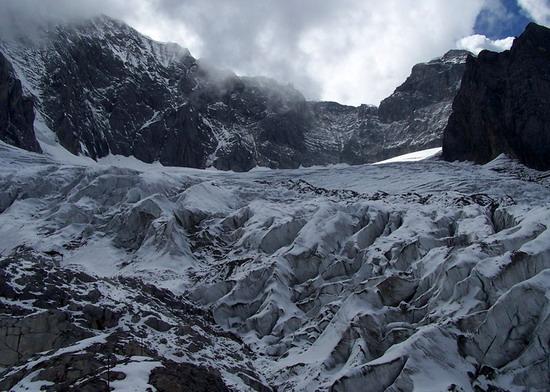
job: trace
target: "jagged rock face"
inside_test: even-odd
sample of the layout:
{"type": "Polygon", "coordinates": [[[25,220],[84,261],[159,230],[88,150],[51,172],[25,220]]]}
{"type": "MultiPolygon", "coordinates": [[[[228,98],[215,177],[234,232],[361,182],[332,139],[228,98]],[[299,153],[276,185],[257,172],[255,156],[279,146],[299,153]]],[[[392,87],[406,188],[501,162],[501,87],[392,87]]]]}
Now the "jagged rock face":
{"type": "Polygon", "coordinates": [[[212,166],[225,170],[246,171],[258,165],[276,168],[295,168],[301,165],[318,165],[343,162],[356,164],[375,161],[397,154],[440,145],[441,131],[448,118],[450,102],[457,88],[463,66],[463,52],[451,52],[440,59],[415,67],[411,76],[381,107],[380,116],[377,108],[369,106],[351,107],[329,102],[307,102],[298,91],[268,79],[241,77],[206,66],[192,57],[187,50],[173,44],[163,44],[152,41],[123,23],[104,17],[54,28],[44,39],[34,46],[27,43],[3,43],[2,49],[12,61],[16,61],[21,74],[36,94],[37,106],[47,126],[55,132],[60,144],[74,154],[82,154],[97,159],[110,154],[133,156],[146,162],[158,161],[165,165],[203,168],[212,166]]]}
{"type": "Polygon", "coordinates": [[[469,160],[479,163],[486,163],[500,154],[505,153],[534,168],[544,170],[550,167],[550,29],[530,23],[522,35],[515,40],[510,51],[499,53],[484,51],[476,58],[470,57],[467,62],[462,85],[453,105],[453,111],[444,134],[443,153],[446,160],[469,160]]]}
{"type": "Polygon", "coordinates": [[[14,74],[12,66],[8,60],[0,52],[0,140],[12,145],[31,151],[38,152],[42,151],[35,137],[33,124],[34,120],[34,107],[32,98],[23,96],[21,83],[14,74]]]}
{"type": "Polygon", "coordinates": [[[460,85],[468,52],[461,50],[451,50],[442,57],[423,64],[418,64],[413,67],[411,74],[403,84],[397,88],[393,94],[381,102],[379,108],[379,114],[382,122],[389,122],[412,119],[416,111],[427,106],[437,104],[444,101],[449,102],[453,100],[460,85]]]}
{"type": "Polygon", "coordinates": [[[277,167],[297,167],[300,163],[299,155],[304,149],[304,131],[309,123],[303,95],[293,89],[263,78],[240,78],[229,73],[203,66],[190,55],[188,51],[174,44],[162,44],[152,41],[123,23],[104,17],[71,25],[59,26],[39,43],[38,48],[23,48],[32,61],[22,59],[20,54],[13,54],[21,63],[21,68],[32,74],[33,89],[44,92],[38,98],[49,128],[55,131],[61,145],[73,153],[86,155],[96,159],[110,154],[133,156],[146,162],[157,161],[165,165],[203,168],[211,165],[221,169],[243,171],[258,165],[277,167]]]}
{"type": "MultiPolygon", "coordinates": [[[[50,93],[44,98],[44,108],[52,120],[51,128],[55,130],[62,145],[75,154],[84,153],[95,159],[111,154],[134,156],[146,162],[158,161],[166,165],[198,167],[205,167],[207,158],[215,149],[213,130],[204,124],[197,108],[189,100],[190,95],[200,82],[200,71],[194,58],[185,50],[175,45],[163,46],[147,39],[125,25],[111,20],[95,20],[73,28],[59,29],[52,38],[53,44],[44,58],[45,70],[42,81],[42,88],[50,93]]],[[[206,102],[199,102],[200,106],[207,105],[210,98],[206,94],[199,97],[206,102]]]]}
{"type": "Polygon", "coordinates": [[[26,360],[38,352],[61,348],[91,335],[72,324],[71,321],[63,312],[53,310],[18,319],[7,317],[0,317],[0,366],[9,367],[26,360]]]}
{"type": "Polygon", "coordinates": [[[53,39],[52,47],[44,57],[45,71],[42,80],[42,89],[49,92],[43,99],[44,108],[51,119],[51,128],[55,130],[62,145],[75,154],[83,153],[95,159],[109,154],[132,155],[146,162],[160,161],[164,164],[197,167],[204,166],[207,154],[212,151],[209,130],[202,125],[197,115],[187,103],[175,97],[179,89],[189,89],[195,82],[189,74],[196,61],[185,51],[177,47],[159,47],[137,35],[129,28],[121,24],[102,26],[101,34],[85,34],[92,26],[81,26],[77,29],[59,30],[53,39]],[[153,55],[158,50],[158,56],[153,55]]]}
{"type": "Polygon", "coordinates": [[[385,148],[382,135],[383,129],[378,118],[378,107],[366,105],[355,107],[343,105],[333,102],[310,102],[310,108],[314,114],[313,121],[310,131],[306,133],[306,143],[309,149],[315,153],[306,164],[322,164],[324,160],[328,163],[338,163],[342,162],[356,164],[372,161],[376,161],[379,154],[385,148]]]}
{"type": "Polygon", "coordinates": [[[440,58],[426,63],[415,65],[410,76],[392,95],[381,102],[379,109],[379,115],[382,122],[388,124],[384,134],[385,145],[378,158],[382,159],[424,149],[441,146],[443,132],[452,111],[452,103],[460,86],[465,67],[465,63],[469,52],[461,50],[451,50],[440,58]]]}

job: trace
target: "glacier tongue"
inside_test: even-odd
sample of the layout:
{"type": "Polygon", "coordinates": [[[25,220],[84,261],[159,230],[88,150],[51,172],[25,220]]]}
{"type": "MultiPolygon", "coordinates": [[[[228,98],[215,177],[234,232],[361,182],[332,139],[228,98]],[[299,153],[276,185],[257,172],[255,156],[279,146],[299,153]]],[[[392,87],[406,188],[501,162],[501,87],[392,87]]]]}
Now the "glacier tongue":
{"type": "MultiPolygon", "coordinates": [[[[116,361],[115,371],[130,376],[142,368],[151,374],[142,383],[156,387],[176,374],[200,373],[212,390],[354,391],[545,390],[550,385],[548,356],[550,337],[550,183],[546,174],[527,169],[503,157],[485,166],[432,161],[286,170],[254,170],[245,174],[143,165],[134,169],[98,164],[66,164],[0,144],[0,244],[2,272],[0,328],[20,328],[20,345],[14,349],[10,336],[0,337],[0,353],[6,369],[0,376],[0,389],[57,382],[51,373],[64,361],[78,355],[93,367],[116,361]],[[70,349],[81,341],[96,349],[116,352],[116,356],[90,358],[86,346],[70,349]],[[42,320],[49,320],[48,338],[39,344],[31,337],[42,320]],[[57,327],[72,333],[60,340],[57,327]]],[[[131,379],[120,377],[117,386],[131,379]]]]}

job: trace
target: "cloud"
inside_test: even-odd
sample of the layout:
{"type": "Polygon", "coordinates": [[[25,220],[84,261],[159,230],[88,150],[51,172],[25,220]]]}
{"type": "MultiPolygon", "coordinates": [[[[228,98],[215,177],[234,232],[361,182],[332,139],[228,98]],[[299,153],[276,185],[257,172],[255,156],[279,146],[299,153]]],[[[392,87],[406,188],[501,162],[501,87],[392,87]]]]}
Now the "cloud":
{"type": "MultiPolygon", "coordinates": [[[[487,0],[484,7],[478,17],[477,24],[483,25],[481,30],[491,32],[502,31],[519,18],[525,18],[526,16],[540,24],[546,25],[550,25],[550,0],[517,0],[517,10],[515,14],[509,10],[510,4],[505,5],[501,0],[487,0]]],[[[498,52],[510,49],[515,37],[510,37],[493,40],[486,36],[481,34],[475,34],[463,38],[456,42],[459,49],[466,49],[476,54],[485,49],[498,52]]]]}
{"type": "Polygon", "coordinates": [[[223,68],[228,68],[244,75],[262,75],[272,77],[284,83],[290,82],[310,99],[333,100],[350,104],[370,103],[375,104],[388,95],[408,76],[413,65],[441,55],[454,46],[459,39],[472,34],[476,18],[489,0],[357,0],[118,0],[0,0],[0,9],[13,11],[18,26],[32,25],[32,19],[58,20],[64,18],[88,16],[100,12],[123,20],[157,40],[178,42],[203,60],[223,68]]]}
{"type": "Polygon", "coordinates": [[[518,3],[523,10],[536,22],[542,25],[550,26],[550,0],[518,0],[518,3]]]}
{"type": "Polygon", "coordinates": [[[461,39],[457,42],[457,48],[467,50],[477,55],[483,50],[488,50],[496,52],[501,52],[510,49],[514,40],[514,37],[508,37],[503,39],[493,40],[489,39],[484,35],[476,34],[474,35],[468,36],[461,39]]]}
{"type": "Polygon", "coordinates": [[[0,38],[4,39],[8,39],[20,36],[31,38],[39,36],[43,30],[56,24],[79,19],[88,18],[103,13],[115,16],[127,15],[121,0],[96,0],[92,1],[80,0],[0,0],[0,38]]]}
{"type": "Polygon", "coordinates": [[[516,29],[518,25],[522,23],[523,16],[519,14],[518,9],[515,3],[517,0],[485,0],[484,6],[477,18],[475,27],[475,31],[488,36],[488,38],[497,39],[508,36],[515,34],[511,31],[516,29]]]}
{"type": "Polygon", "coordinates": [[[149,1],[150,10],[165,21],[164,26],[150,23],[148,18],[136,18],[132,21],[139,29],[158,39],[174,39],[189,47],[191,52],[212,63],[234,70],[240,74],[269,76],[284,82],[291,82],[309,98],[318,98],[352,104],[367,103],[375,104],[388,95],[408,76],[413,65],[441,55],[454,46],[458,39],[471,33],[477,16],[485,2],[481,0],[418,0],[414,2],[399,0],[350,0],[330,1],[308,0],[257,0],[253,1],[239,0],[210,1],[196,0],[176,1],[172,0],[149,1]],[[179,26],[177,32],[166,26],[179,26]]]}

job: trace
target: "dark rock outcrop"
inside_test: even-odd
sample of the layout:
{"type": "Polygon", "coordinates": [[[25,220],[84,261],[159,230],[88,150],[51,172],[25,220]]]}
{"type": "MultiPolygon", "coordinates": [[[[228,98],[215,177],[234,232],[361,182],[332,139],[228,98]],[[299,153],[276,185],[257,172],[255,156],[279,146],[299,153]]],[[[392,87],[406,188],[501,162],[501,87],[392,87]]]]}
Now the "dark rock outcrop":
{"type": "Polygon", "coordinates": [[[51,310],[15,319],[11,317],[0,317],[0,366],[11,366],[26,360],[36,353],[63,347],[91,335],[84,330],[73,324],[69,316],[65,312],[51,310]]]}
{"type": "Polygon", "coordinates": [[[162,367],[155,368],[150,374],[149,383],[155,387],[158,392],[182,392],[186,391],[205,392],[224,392],[229,391],[219,374],[213,371],[189,364],[166,364],[162,367]]]}
{"type": "Polygon", "coordinates": [[[453,112],[444,133],[443,148],[443,155],[446,160],[469,160],[478,163],[485,163],[504,153],[531,167],[542,170],[550,169],[550,29],[531,23],[527,27],[524,33],[514,41],[511,50],[500,53],[482,51],[477,58],[469,57],[467,63],[461,87],[453,105],[453,112]]]}
{"type": "Polygon", "coordinates": [[[77,25],[59,27],[49,38],[52,42],[42,59],[46,73],[41,76],[40,89],[50,92],[44,97],[44,107],[51,129],[55,130],[61,144],[72,153],[86,155],[96,159],[110,154],[133,156],[146,162],[157,161],[165,165],[203,168],[211,165],[221,169],[242,171],[250,169],[258,164],[275,167],[295,167],[299,165],[297,157],[303,146],[303,132],[307,125],[304,97],[293,89],[262,78],[240,78],[230,73],[210,69],[192,57],[188,51],[174,44],[163,44],[152,41],[121,22],[102,17],[77,25]]]}
{"type": "Polygon", "coordinates": [[[1,52],[0,54],[0,140],[12,145],[34,152],[41,152],[41,149],[35,137],[33,124],[34,120],[34,104],[31,98],[23,96],[21,82],[16,78],[11,64],[1,52]]]}
{"type": "Polygon", "coordinates": [[[425,107],[445,101],[452,101],[457,93],[463,75],[468,52],[461,50],[451,50],[440,58],[424,63],[418,64],[413,67],[411,74],[403,84],[396,88],[395,92],[380,103],[379,110],[380,119],[384,122],[390,122],[413,119],[417,111],[425,107]]]}
{"type": "MultiPolygon", "coordinates": [[[[0,391],[17,390],[27,377],[38,383],[32,386],[37,390],[44,384],[47,391],[63,391],[75,389],[85,391],[108,391],[114,380],[133,382],[133,367],[149,363],[150,375],[143,375],[150,385],[161,391],[173,391],[184,386],[184,390],[203,391],[227,391],[223,376],[224,367],[212,366],[220,357],[233,362],[230,367],[246,386],[259,378],[250,362],[251,351],[226,352],[227,348],[244,344],[236,336],[217,327],[209,312],[195,306],[183,297],[133,277],[108,278],[103,283],[100,278],[76,270],[66,269],[46,254],[27,247],[18,247],[7,256],[0,256],[0,391]],[[200,363],[184,363],[184,356],[190,360],[196,356],[200,363]],[[170,360],[167,352],[174,354],[170,360]],[[248,374],[250,379],[246,378],[240,374],[248,374]]],[[[252,390],[271,390],[258,381],[252,390]]]]}

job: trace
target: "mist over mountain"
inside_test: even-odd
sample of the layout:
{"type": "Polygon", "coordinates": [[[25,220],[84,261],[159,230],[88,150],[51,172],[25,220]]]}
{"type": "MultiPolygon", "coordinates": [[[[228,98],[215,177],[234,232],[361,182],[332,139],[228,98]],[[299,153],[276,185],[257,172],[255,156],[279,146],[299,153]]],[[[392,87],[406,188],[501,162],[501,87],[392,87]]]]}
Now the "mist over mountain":
{"type": "MultiPolygon", "coordinates": [[[[61,25],[46,32],[39,42],[30,46],[22,39],[8,40],[2,43],[2,51],[16,68],[9,72],[25,82],[24,89],[32,96],[41,123],[38,128],[51,130],[60,145],[72,153],[97,159],[111,155],[133,156],[145,162],[159,162],[164,165],[204,168],[212,166],[219,169],[243,171],[258,166],[289,168],[334,163],[364,163],[378,161],[395,155],[440,145],[443,129],[450,112],[451,103],[459,86],[467,52],[452,51],[440,58],[413,68],[411,77],[377,108],[364,105],[358,107],[308,101],[296,89],[265,78],[240,77],[203,64],[178,45],[157,43],[121,22],[104,16],[85,21],[61,25]]],[[[16,146],[33,150],[35,143],[22,142],[16,146]]]]}
{"type": "MultiPolygon", "coordinates": [[[[420,0],[403,7],[400,0],[347,0],[336,2],[306,0],[297,2],[291,0],[269,1],[228,0],[207,2],[192,0],[181,1],[161,0],[30,0],[2,0],[0,4],[4,12],[0,16],[2,32],[17,32],[29,35],[45,24],[49,26],[69,21],[80,21],[103,14],[123,21],[156,40],[175,42],[188,49],[204,63],[231,70],[242,76],[267,76],[284,83],[290,83],[310,100],[327,100],[355,106],[365,103],[377,105],[405,80],[414,64],[434,58],[457,46],[457,41],[472,34],[489,34],[493,27],[476,31],[476,26],[511,24],[508,19],[501,21],[501,9],[492,5],[501,0],[449,0],[445,2],[430,0],[420,0]],[[488,24],[480,24],[478,19],[495,21],[488,24]]],[[[507,36],[517,35],[524,28],[515,26],[517,31],[509,32],[507,36]]],[[[461,49],[474,50],[469,45],[461,49]]],[[[490,36],[487,43],[496,37],[490,36]]]]}

